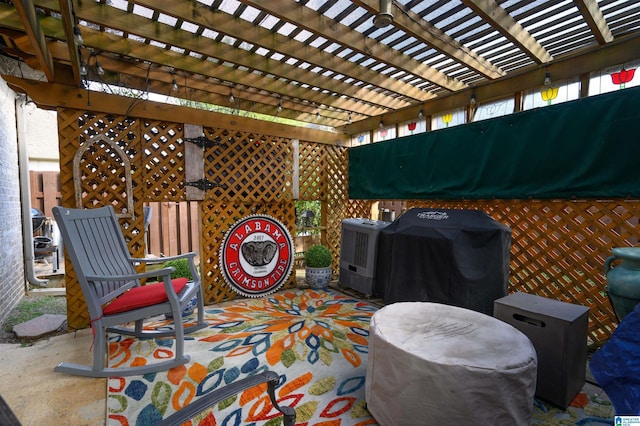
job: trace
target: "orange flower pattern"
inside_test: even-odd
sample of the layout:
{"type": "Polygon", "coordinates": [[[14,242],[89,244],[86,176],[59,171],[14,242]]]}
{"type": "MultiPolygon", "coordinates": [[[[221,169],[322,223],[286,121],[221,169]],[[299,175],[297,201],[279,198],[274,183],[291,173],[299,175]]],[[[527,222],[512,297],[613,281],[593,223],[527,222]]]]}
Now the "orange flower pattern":
{"type": "MultiPolygon", "coordinates": [[[[376,423],[366,409],[364,390],[370,318],[377,308],[371,304],[331,291],[296,290],[280,292],[262,299],[244,299],[207,308],[206,316],[209,328],[188,337],[184,349],[193,358],[189,364],[166,371],[139,377],[111,378],[108,382],[108,425],[152,425],[203,395],[238,379],[269,370],[277,372],[281,378],[275,392],[279,403],[296,409],[297,425],[367,425],[376,423]]],[[[191,420],[190,425],[281,425],[280,413],[270,404],[265,385],[248,390],[221,403],[191,420]]],[[[140,341],[129,338],[109,342],[110,365],[125,365],[150,362],[172,355],[173,341],[169,339],[140,341]]],[[[152,324],[156,327],[170,326],[170,320],[152,324]]]]}

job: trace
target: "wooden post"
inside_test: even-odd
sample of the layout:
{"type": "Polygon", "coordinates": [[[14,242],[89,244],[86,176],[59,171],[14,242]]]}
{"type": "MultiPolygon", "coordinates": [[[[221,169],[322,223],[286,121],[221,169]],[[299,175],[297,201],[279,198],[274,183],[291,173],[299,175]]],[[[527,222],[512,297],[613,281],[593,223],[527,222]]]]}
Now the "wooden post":
{"type": "Polygon", "coordinates": [[[299,139],[292,139],[293,157],[293,163],[292,186],[292,193],[294,201],[299,199],[299,166],[300,154],[299,139]]]}

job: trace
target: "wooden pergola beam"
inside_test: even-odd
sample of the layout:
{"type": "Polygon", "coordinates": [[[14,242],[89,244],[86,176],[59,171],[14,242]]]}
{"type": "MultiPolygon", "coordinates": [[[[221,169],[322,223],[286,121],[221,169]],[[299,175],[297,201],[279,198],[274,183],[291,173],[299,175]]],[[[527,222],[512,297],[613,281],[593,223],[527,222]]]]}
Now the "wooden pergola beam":
{"type": "Polygon", "coordinates": [[[494,0],[462,0],[463,3],[488,22],[529,56],[538,64],[544,64],[553,60],[553,58],[538,41],[533,38],[527,31],[494,0]]]}
{"type": "MultiPolygon", "coordinates": [[[[534,88],[541,85],[548,70],[555,80],[565,80],[581,76],[575,74],[578,69],[580,75],[596,71],[637,59],[637,54],[640,50],[640,35],[634,35],[616,40],[602,47],[596,46],[580,53],[557,60],[545,67],[541,66],[525,69],[520,72],[496,81],[486,83],[467,90],[444,96],[435,100],[388,114],[383,117],[384,121],[398,123],[414,119],[418,116],[420,108],[426,116],[468,106],[470,97],[473,90],[479,102],[486,102],[512,96],[516,93],[534,88]]],[[[346,125],[339,129],[350,135],[355,135],[376,129],[380,121],[380,117],[374,117],[346,125]]]]}
{"type": "MultiPolygon", "coordinates": [[[[331,70],[338,74],[355,79],[366,81],[383,89],[394,92],[419,101],[428,100],[434,96],[411,85],[400,81],[390,79],[384,75],[357,64],[308,45],[251,23],[234,17],[219,10],[214,12],[205,5],[184,0],[168,2],[164,0],[142,0],[138,3],[157,11],[177,18],[181,16],[192,16],[195,24],[214,28],[219,32],[275,52],[294,52],[297,59],[315,66],[331,70]]],[[[279,1],[268,5],[279,9],[287,2],[279,1]]],[[[288,8],[291,13],[291,7],[297,10],[310,10],[293,3],[288,8]]],[[[305,20],[293,21],[297,25],[305,20]]]]}
{"type": "Polygon", "coordinates": [[[75,87],[52,83],[48,83],[7,75],[1,76],[13,90],[26,94],[41,108],[47,109],[68,108],[91,111],[98,111],[117,115],[128,116],[182,123],[219,127],[231,130],[255,132],[257,133],[319,143],[342,146],[348,144],[348,137],[343,134],[302,127],[293,126],[281,123],[264,121],[250,118],[201,110],[135,98],[131,98],[86,90],[75,87]]]}
{"type": "MultiPolygon", "coordinates": [[[[267,10],[263,1],[247,0],[240,0],[241,2],[290,22],[315,34],[322,34],[324,38],[349,48],[361,54],[392,66],[398,69],[423,78],[449,91],[456,91],[466,88],[465,84],[457,80],[449,78],[443,73],[416,60],[406,55],[397,55],[393,50],[376,40],[360,36],[347,26],[337,23],[322,15],[292,0],[269,2],[267,10]]],[[[434,97],[427,92],[416,93],[415,90],[410,92],[399,92],[407,96],[424,101],[434,97]]],[[[150,0],[154,2],[161,2],[161,0],[150,0]]]]}
{"type": "Polygon", "coordinates": [[[67,44],[72,72],[76,85],[80,87],[82,84],[82,77],[80,73],[80,69],[82,61],[79,54],[78,47],[75,42],[74,28],[76,24],[74,16],[72,0],[59,0],[60,7],[60,11],[62,18],[64,30],[66,37],[67,44]]]}
{"type": "Polygon", "coordinates": [[[47,44],[44,33],[41,27],[35,10],[35,6],[32,0],[19,0],[13,2],[14,5],[27,35],[35,49],[35,54],[38,60],[42,70],[49,81],[54,81],[54,67],[53,60],[50,53],[47,48],[47,44]]]}
{"type": "MultiPolygon", "coordinates": [[[[394,16],[393,25],[402,28],[404,32],[425,43],[431,46],[435,49],[463,64],[467,67],[476,71],[491,80],[502,77],[506,74],[497,67],[474,52],[467,48],[435,26],[430,24],[397,2],[392,2],[392,15],[394,16]]],[[[354,0],[354,2],[366,9],[371,13],[375,15],[378,11],[379,7],[379,0],[354,0]]]]}
{"type": "Polygon", "coordinates": [[[595,0],[574,0],[574,3],[581,13],[599,44],[602,45],[610,42],[613,40],[613,36],[600,8],[595,0]]]}
{"type": "MultiPolygon", "coordinates": [[[[303,94],[309,89],[300,88],[300,93],[291,90],[290,84],[279,79],[265,76],[265,73],[257,73],[250,69],[246,71],[186,55],[129,39],[121,39],[84,26],[84,46],[99,52],[109,52],[122,57],[132,56],[144,61],[161,63],[168,68],[184,70],[186,75],[191,73],[213,78],[221,82],[229,82],[253,89],[253,93],[264,93],[265,90],[272,93],[280,93],[282,97],[303,99],[310,98],[315,102],[299,106],[305,111],[310,107],[316,110],[321,109],[321,116],[325,116],[324,109],[331,108],[341,111],[340,124],[348,123],[348,111],[353,111],[354,115],[371,116],[386,112],[389,107],[408,105],[406,102],[395,105],[399,101],[385,97],[389,103],[382,106],[367,102],[357,102],[317,91],[310,97],[303,94]]],[[[66,41],[63,28],[58,19],[45,17],[41,22],[44,32],[51,38],[66,41]]],[[[23,30],[16,13],[8,6],[0,6],[0,15],[6,28],[17,30],[23,30]]],[[[366,99],[372,92],[365,89],[352,87],[351,97],[366,99]]],[[[302,113],[289,116],[290,118],[304,121],[305,117],[311,117],[311,122],[315,122],[315,113],[311,116],[306,116],[302,113]]],[[[52,1],[38,0],[39,4],[46,3],[50,7],[56,6],[52,1]]],[[[296,105],[283,102],[283,108],[289,106],[295,109],[296,105]]],[[[262,102],[248,96],[247,102],[262,102]]],[[[275,109],[279,100],[272,96],[275,109]]],[[[368,100],[375,99],[373,95],[368,100]]]]}
{"type": "MultiPolygon", "coordinates": [[[[251,88],[233,88],[235,100],[233,105],[229,103],[230,87],[194,76],[170,74],[166,69],[155,67],[149,67],[149,64],[128,62],[116,59],[106,55],[95,54],[106,73],[101,78],[103,83],[134,90],[146,91],[195,102],[199,102],[245,111],[249,114],[254,113],[268,115],[272,115],[278,106],[278,100],[263,94],[251,88]],[[174,77],[179,88],[175,93],[172,89],[174,77]]],[[[311,122],[318,121],[318,109],[310,105],[296,104],[287,100],[282,100],[282,111],[276,116],[295,120],[311,122]]],[[[321,124],[333,127],[341,126],[347,123],[343,113],[327,109],[322,111],[320,117],[321,124]]],[[[50,42],[49,49],[56,61],[68,61],[68,52],[65,44],[58,42],[50,42]]],[[[59,80],[60,74],[57,83],[69,84],[59,80]]]]}
{"type": "MultiPolygon", "coordinates": [[[[311,78],[307,70],[240,49],[228,44],[202,37],[194,37],[193,33],[157,22],[151,22],[146,18],[128,13],[106,4],[91,2],[84,2],[76,8],[77,16],[85,20],[167,45],[180,48],[186,51],[199,53],[205,58],[215,58],[222,62],[234,64],[252,71],[258,71],[264,75],[276,75],[276,79],[265,77],[263,83],[259,87],[267,87],[273,92],[270,87],[274,81],[281,79],[299,82],[301,93],[296,94],[290,85],[279,93],[283,96],[302,97],[310,90],[303,85],[320,88],[317,103],[338,107],[336,103],[345,102],[340,96],[346,96],[386,109],[409,106],[409,102],[363,87],[359,88],[319,73],[311,78]],[[328,96],[322,101],[320,92],[335,93],[339,96],[328,96]]],[[[180,61],[175,60],[164,65],[180,68],[180,61]]],[[[109,45],[99,46],[101,50],[110,51],[109,45]]],[[[363,66],[360,72],[371,72],[363,66]]],[[[234,83],[243,84],[236,76],[234,83]]],[[[39,4],[47,3],[47,0],[37,0],[39,4]]],[[[237,22],[227,20],[225,26],[237,22]]],[[[85,36],[85,45],[89,45],[89,38],[85,36]]],[[[189,55],[183,55],[184,60],[188,59],[189,55]]],[[[236,71],[237,68],[226,67],[236,71]]],[[[408,88],[408,84],[401,87],[408,88]]]]}

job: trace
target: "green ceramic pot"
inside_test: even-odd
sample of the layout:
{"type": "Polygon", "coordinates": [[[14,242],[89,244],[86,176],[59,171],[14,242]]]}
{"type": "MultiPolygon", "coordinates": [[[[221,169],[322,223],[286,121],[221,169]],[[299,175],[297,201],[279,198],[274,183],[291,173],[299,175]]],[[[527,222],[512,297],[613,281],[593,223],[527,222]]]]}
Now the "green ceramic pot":
{"type": "Polygon", "coordinates": [[[606,289],[615,313],[620,321],[640,303],[640,248],[632,247],[612,248],[612,256],[606,259],[605,270],[607,281],[606,289]]]}

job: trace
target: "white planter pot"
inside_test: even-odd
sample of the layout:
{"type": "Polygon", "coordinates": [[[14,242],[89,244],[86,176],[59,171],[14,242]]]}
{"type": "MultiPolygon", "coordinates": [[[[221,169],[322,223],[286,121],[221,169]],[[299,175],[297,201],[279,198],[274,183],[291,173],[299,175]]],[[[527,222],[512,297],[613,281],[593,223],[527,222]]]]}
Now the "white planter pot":
{"type": "Polygon", "coordinates": [[[331,279],[331,267],[319,268],[305,267],[305,280],[308,285],[313,289],[326,289],[331,279]]]}
{"type": "MultiPolygon", "coordinates": [[[[190,315],[194,312],[197,305],[198,300],[197,296],[194,296],[185,306],[182,313],[182,317],[185,317],[190,315]]],[[[170,313],[168,313],[164,315],[166,319],[173,319],[173,315],[170,313]]]]}

